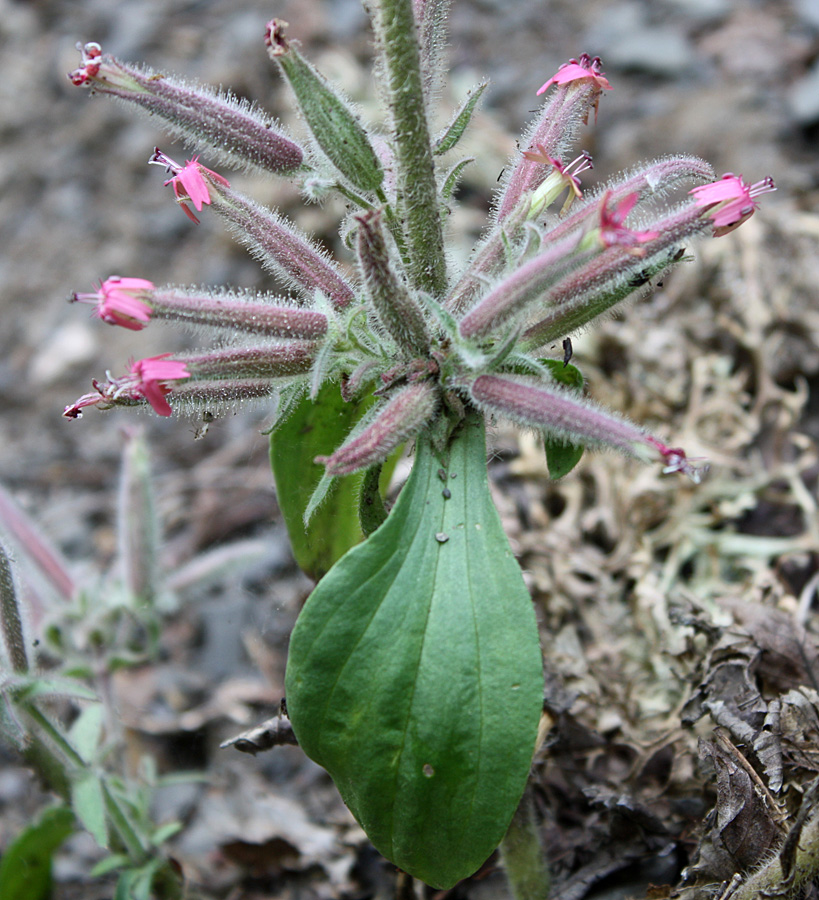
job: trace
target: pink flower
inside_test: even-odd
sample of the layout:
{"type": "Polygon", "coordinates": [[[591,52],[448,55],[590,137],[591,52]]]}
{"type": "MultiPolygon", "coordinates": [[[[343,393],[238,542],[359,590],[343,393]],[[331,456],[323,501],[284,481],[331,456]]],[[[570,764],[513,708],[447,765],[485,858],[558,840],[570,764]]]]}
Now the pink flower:
{"type": "Polygon", "coordinates": [[[629,248],[629,252],[637,256],[645,255],[645,251],[636,245],[659,237],[659,232],[653,231],[635,231],[630,229],[623,223],[639,198],[639,192],[629,193],[610,208],[608,204],[612,193],[609,189],[602,197],[600,208],[600,239],[605,247],[618,246],[629,248]]]}
{"type": "Polygon", "coordinates": [[[696,205],[708,210],[714,226],[714,236],[721,236],[735,229],[752,215],[758,205],[755,199],[758,195],[776,190],[773,180],[770,176],[750,186],[739,176],[727,172],[719,181],[693,188],[690,192],[694,197],[696,205]]]}
{"type": "Polygon", "coordinates": [[[83,45],[78,42],[76,46],[81,54],[81,65],[67,76],[76,87],[85,84],[98,75],[101,64],[101,48],[99,44],[95,42],[90,42],[83,45]]]}
{"type": "Polygon", "coordinates": [[[154,153],[148,163],[163,165],[173,177],[164,182],[165,186],[172,184],[175,195],[185,213],[194,223],[198,224],[199,220],[187,206],[185,201],[190,201],[198,212],[202,211],[203,205],[211,203],[209,179],[225,186],[229,186],[229,180],[198,163],[198,156],[187,161],[185,166],[181,166],[161,152],[159,148],[155,148],[154,153]]]}
{"type": "Polygon", "coordinates": [[[171,416],[172,410],[166,398],[172,389],[165,382],[191,377],[184,362],[170,359],[171,354],[167,353],[154,357],[147,358],[129,363],[130,376],[125,376],[119,383],[120,391],[131,391],[138,396],[143,396],[155,411],[162,416],[171,416]]]}
{"type": "Polygon", "coordinates": [[[601,68],[602,62],[599,57],[592,58],[584,52],[579,60],[572,58],[568,63],[562,64],[555,75],[546,82],[537,92],[538,96],[546,92],[553,84],[561,85],[584,79],[591,80],[598,90],[611,90],[612,88],[601,68]]]}
{"type": "Polygon", "coordinates": [[[100,405],[102,409],[108,409],[118,404],[130,405],[144,398],[160,416],[170,416],[173,412],[166,398],[172,388],[166,383],[192,377],[186,364],[179,360],[172,360],[170,352],[161,355],[130,362],[128,374],[113,378],[109,373],[107,382],[92,381],[95,392],[83,395],[73,404],[66,407],[63,416],[74,419],[81,417],[84,407],[100,405]]]}
{"type": "Polygon", "coordinates": [[[150,322],[152,307],[139,296],[154,290],[154,284],[148,280],[137,278],[123,278],[112,276],[99,284],[95,293],[74,293],[71,298],[72,302],[90,303],[96,305],[95,314],[104,321],[110,324],[117,325],[133,330],[141,330],[150,322]]]}

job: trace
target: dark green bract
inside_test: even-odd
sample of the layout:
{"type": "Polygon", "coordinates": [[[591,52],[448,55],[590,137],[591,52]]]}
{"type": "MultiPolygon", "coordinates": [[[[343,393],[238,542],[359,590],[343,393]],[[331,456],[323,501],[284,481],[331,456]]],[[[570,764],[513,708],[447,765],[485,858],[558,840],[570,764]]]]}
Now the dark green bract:
{"type": "Polygon", "coordinates": [[[426,439],[419,437],[413,471],[387,521],[371,537],[345,555],[322,580],[308,600],[292,634],[286,679],[288,709],[297,738],[307,754],[330,772],[342,796],[378,850],[399,867],[437,888],[448,888],[477,869],[501,841],[522,794],[530,767],[542,702],[542,670],[538,634],[532,604],[488,491],[483,420],[473,415],[466,419],[440,459],[426,439]]]}
{"type": "MultiPolygon", "coordinates": [[[[545,431],[543,436],[545,453],[550,477],[557,480],[569,473],[579,462],[584,452],[583,445],[563,442],[551,437],[545,431]]],[[[583,375],[575,366],[552,359],[545,359],[540,361],[547,365],[553,378],[559,383],[577,391],[582,392],[584,381],[583,375]]]]}

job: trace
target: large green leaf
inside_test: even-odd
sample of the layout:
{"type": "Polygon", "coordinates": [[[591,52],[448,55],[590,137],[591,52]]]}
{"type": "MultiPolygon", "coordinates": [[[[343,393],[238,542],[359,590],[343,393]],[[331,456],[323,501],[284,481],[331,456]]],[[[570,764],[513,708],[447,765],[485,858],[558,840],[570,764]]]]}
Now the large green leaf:
{"type": "Polygon", "coordinates": [[[292,634],[286,679],[288,709],[298,741],[309,756],[329,770],[345,801],[379,851],[395,864],[434,887],[447,888],[476,870],[501,840],[523,792],[533,752],[542,700],[542,673],[539,640],[531,601],[488,491],[483,420],[474,415],[466,421],[440,460],[427,439],[419,437],[413,471],[387,521],[363,543],[353,549],[326,575],[309,598],[292,634]]]}
{"type": "Polygon", "coordinates": [[[53,855],[66,838],[74,831],[75,817],[66,806],[54,806],[45,810],[36,822],[24,829],[6,849],[0,862],[0,896],[5,900],[48,900],[51,896],[52,879],[51,874],[53,855]]]}
{"type": "Polygon", "coordinates": [[[358,402],[347,403],[342,399],[338,384],[328,382],[320,390],[315,399],[304,397],[289,416],[272,434],[270,440],[270,459],[276,485],[277,499],[284,518],[295,559],[304,572],[318,581],[346,551],[361,541],[363,536],[358,519],[358,497],[360,477],[352,476],[337,479],[324,501],[313,514],[308,525],[304,525],[304,514],[316,488],[324,475],[324,466],[314,463],[315,456],[331,454],[341,443],[372,402],[371,398],[358,402]]]}

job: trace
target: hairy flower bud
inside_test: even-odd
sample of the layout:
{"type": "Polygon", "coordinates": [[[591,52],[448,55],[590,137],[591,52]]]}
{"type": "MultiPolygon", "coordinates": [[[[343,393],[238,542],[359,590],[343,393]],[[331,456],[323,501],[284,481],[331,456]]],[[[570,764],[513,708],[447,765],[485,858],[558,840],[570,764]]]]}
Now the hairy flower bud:
{"type": "Polygon", "coordinates": [[[210,183],[211,208],[228,222],[239,239],[253,255],[287,284],[300,290],[310,302],[318,290],[328,298],[336,309],[342,309],[350,304],[355,297],[353,289],[324,250],[296,226],[274,212],[261,206],[233,189],[219,183],[210,183]]]}
{"type": "Polygon", "coordinates": [[[666,463],[664,472],[682,472],[698,483],[708,467],[695,467],[681,448],[671,448],[628,420],[602,408],[556,384],[544,384],[543,380],[527,377],[484,375],[465,385],[477,406],[488,413],[502,416],[523,425],[537,427],[557,439],[573,444],[607,446],[645,461],[660,459],[666,463]]]}
{"type": "Polygon", "coordinates": [[[392,267],[382,226],[381,212],[373,210],[357,216],[357,250],[360,271],[372,306],[382,324],[400,347],[414,355],[422,354],[429,349],[429,335],[422,312],[404,283],[399,280],[392,267]]]}
{"type": "Polygon", "coordinates": [[[438,407],[438,393],[428,382],[416,382],[397,391],[386,405],[379,407],[374,417],[364,429],[350,438],[330,456],[317,457],[315,462],[325,464],[328,475],[343,475],[368,467],[384,460],[402,443],[416,434],[429,422],[438,407]]]}
{"type": "Polygon", "coordinates": [[[161,117],[168,123],[173,134],[198,147],[206,146],[213,155],[226,165],[256,168],[279,174],[295,171],[302,165],[303,151],[294,141],[280,133],[276,121],[255,106],[238,100],[231,94],[216,91],[206,86],[194,85],[143,67],[132,66],[102,52],[98,43],[77,44],[82,56],[81,66],[67,77],[76,85],[85,85],[100,93],[108,94],[135,104],[150,114],[161,117]]]}
{"type": "Polygon", "coordinates": [[[200,288],[156,287],[148,280],[112,276],[101,283],[95,293],[74,293],[70,300],[94,304],[97,316],[107,322],[134,330],[143,329],[153,319],[222,330],[230,334],[245,333],[265,337],[310,340],[322,338],[328,332],[328,318],[324,313],[296,306],[271,296],[220,289],[206,291],[200,288]]]}
{"type": "MultiPolygon", "coordinates": [[[[506,276],[475,306],[461,320],[459,330],[462,337],[473,338],[486,336],[494,328],[512,318],[520,316],[565,274],[567,268],[571,269],[582,261],[573,255],[580,241],[580,234],[575,234],[550,247],[506,276]]],[[[588,251],[583,258],[588,258],[588,251]]]]}

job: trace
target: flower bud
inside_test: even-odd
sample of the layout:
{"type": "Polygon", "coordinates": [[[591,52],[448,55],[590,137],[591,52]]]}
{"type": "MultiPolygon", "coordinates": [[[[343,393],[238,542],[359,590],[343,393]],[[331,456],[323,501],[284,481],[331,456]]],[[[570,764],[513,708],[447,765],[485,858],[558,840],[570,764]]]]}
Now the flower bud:
{"type": "Polygon", "coordinates": [[[438,396],[436,390],[426,382],[416,382],[397,391],[386,405],[379,407],[375,416],[363,430],[350,438],[330,456],[317,457],[315,461],[326,465],[327,475],[344,475],[384,461],[394,449],[421,430],[430,421],[438,406],[438,396]]]}
{"type": "Polygon", "coordinates": [[[607,446],[629,455],[646,460],[659,459],[667,463],[663,472],[681,471],[698,484],[706,467],[695,467],[682,449],[669,447],[639,427],[620,416],[602,409],[567,389],[555,384],[544,384],[542,380],[529,377],[482,375],[466,385],[475,404],[487,413],[503,416],[523,425],[536,427],[543,430],[555,438],[572,444],[607,446]]]}
{"type": "Polygon", "coordinates": [[[369,211],[356,217],[358,223],[357,238],[357,248],[360,271],[372,306],[382,324],[400,347],[413,355],[420,355],[429,349],[429,335],[422,312],[405,285],[396,275],[391,264],[381,222],[381,212],[369,211]]]}
{"type": "Polygon", "coordinates": [[[265,38],[271,58],[277,63],[292,89],[307,125],[320,148],[337,169],[355,188],[365,191],[376,191],[383,181],[384,173],[364,128],[346,100],[318,73],[285,36],[284,31],[287,23],[274,18],[268,23],[265,38]]]}
{"type": "Polygon", "coordinates": [[[256,107],[231,95],[205,86],[193,85],[144,67],[132,66],[102,52],[99,44],[93,42],[78,46],[82,56],[81,66],[67,77],[76,85],[87,85],[97,92],[111,95],[136,105],[152,115],[157,115],[168,123],[173,134],[199,147],[207,147],[210,153],[227,165],[256,168],[278,174],[292,172],[301,166],[304,152],[297,144],[279,132],[275,121],[256,107]]]}

